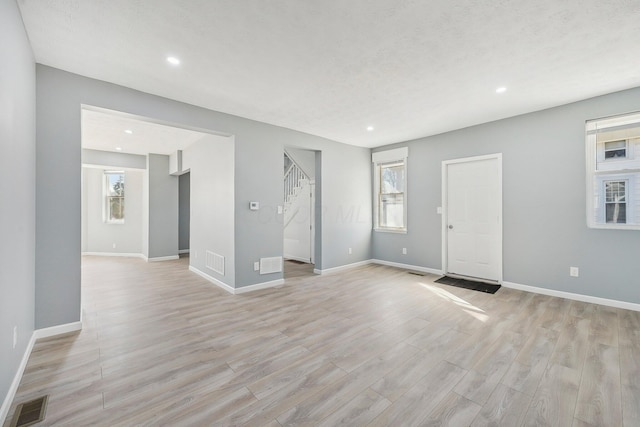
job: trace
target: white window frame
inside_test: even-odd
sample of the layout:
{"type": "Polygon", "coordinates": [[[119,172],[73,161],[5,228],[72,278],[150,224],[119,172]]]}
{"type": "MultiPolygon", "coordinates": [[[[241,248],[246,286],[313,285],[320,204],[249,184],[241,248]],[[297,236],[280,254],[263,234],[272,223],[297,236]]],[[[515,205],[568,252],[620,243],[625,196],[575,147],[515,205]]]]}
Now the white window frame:
{"type": "MultiPolygon", "coordinates": [[[[110,175],[123,175],[123,179],[126,184],[126,177],[125,171],[117,170],[105,170],[103,173],[103,221],[107,224],[124,224],[126,216],[123,212],[123,219],[110,219],[110,207],[109,198],[111,197],[109,194],[110,187],[109,178],[110,175]]],[[[125,186],[124,195],[122,196],[125,202],[126,202],[126,185],[125,186]]],[[[126,203],[125,204],[126,209],[126,203]]]]}
{"type": "Polygon", "coordinates": [[[640,210],[636,207],[640,201],[636,200],[636,188],[640,183],[640,166],[633,166],[635,160],[634,145],[626,138],[626,157],[604,159],[604,142],[598,147],[597,134],[608,129],[637,124],[640,128],[640,112],[625,115],[586,121],[586,173],[587,227],[597,229],[640,230],[640,210]],[[626,223],[606,223],[605,181],[625,181],[626,200],[626,223]],[[598,164],[602,166],[599,170],[598,164]]]}
{"type": "Polygon", "coordinates": [[[408,204],[408,146],[396,149],[372,153],[372,160],[374,171],[374,195],[373,199],[374,221],[374,231],[381,232],[400,233],[407,234],[408,204]],[[403,196],[403,227],[380,227],[379,217],[381,188],[380,175],[381,166],[393,163],[402,163],[403,163],[405,174],[405,178],[403,196]]]}
{"type": "Polygon", "coordinates": [[[631,202],[635,202],[635,201],[631,194],[635,194],[636,187],[634,182],[635,178],[634,174],[609,174],[605,175],[601,175],[596,177],[595,181],[598,188],[596,189],[598,193],[597,198],[597,206],[595,206],[596,211],[595,213],[597,222],[611,226],[623,226],[634,225],[638,220],[637,215],[631,206],[631,202]],[[625,188],[626,220],[626,223],[606,223],[606,190],[605,183],[612,182],[625,182],[625,188]]]}

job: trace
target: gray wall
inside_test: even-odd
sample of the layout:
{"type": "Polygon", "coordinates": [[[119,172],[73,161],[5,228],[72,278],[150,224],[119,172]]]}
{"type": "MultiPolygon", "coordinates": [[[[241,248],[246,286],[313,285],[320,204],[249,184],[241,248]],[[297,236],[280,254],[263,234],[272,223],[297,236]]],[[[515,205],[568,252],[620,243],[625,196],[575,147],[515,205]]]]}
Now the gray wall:
{"type": "Polygon", "coordinates": [[[179,176],[179,220],[179,250],[189,250],[190,230],[190,173],[186,173],[179,176]]]}
{"type": "Polygon", "coordinates": [[[437,269],[441,269],[441,216],[436,213],[436,208],[441,205],[441,164],[442,160],[502,152],[503,156],[503,269],[505,281],[532,286],[635,303],[640,303],[638,280],[640,276],[640,231],[600,230],[586,228],[585,120],[640,110],[640,87],[563,106],[375,150],[407,145],[409,149],[408,170],[408,231],[406,235],[374,232],[373,257],[379,259],[437,269]],[[580,267],[580,278],[569,277],[569,266],[580,267]],[[408,255],[401,255],[402,246],[408,249],[408,255]]]}
{"type": "Polygon", "coordinates": [[[0,69],[0,169],[0,192],[3,196],[0,212],[0,298],[0,404],[4,401],[34,329],[35,202],[35,119],[35,64],[18,8],[13,0],[0,2],[0,49],[5,59],[0,69]],[[18,345],[13,349],[13,326],[18,328],[18,345]]]}
{"type": "Polygon", "coordinates": [[[232,287],[235,285],[235,270],[234,213],[234,138],[206,135],[183,151],[183,167],[190,170],[191,180],[191,218],[190,265],[232,287]],[[206,250],[225,257],[225,274],[222,275],[206,267],[206,250]]]}
{"type": "Polygon", "coordinates": [[[151,259],[178,255],[178,177],[169,174],[169,156],[150,153],[147,157],[147,168],[145,176],[148,184],[148,201],[147,218],[143,217],[143,227],[148,226],[148,252],[144,255],[151,259]]]}
{"type": "Polygon", "coordinates": [[[82,203],[83,209],[82,224],[83,222],[82,252],[118,253],[137,254],[142,254],[142,212],[143,170],[125,170],[125,220],[123,224],[110,224],[105,222],[103,217],[104,205],[103,189],[104,185],[104,169],[83,167],[83,198],[82,203]]]}
{"type": "Polygon", "coordinates": [[[120,111],[195,129],[207,130],[235,137],[235,278],[236,288],[281,278],[282,274],[261,275],[253,270],[253,263],[262,257],[281,256],[283,249],[282,215],[277,214],[277,206],[283,203],[283,151],[285,146],[293,146],[322,152],[322,171],[315,171],[332,182],[321,186],[323,219],[321,242],[323,254],[316,253],[316,268],[326,269],[371,258],[371,186],[369,149],[354,147],[299,132],[201,108],[69,73],[37,64],[38,137],[37,142],[39,156],[37,203],[38,223],[36,275],[36,300],[37,320],[41,326],[50,326],[79,320],[80,309],[80,105],[85,104],[120,111]],[[260,215],[256,215],[248,206],[251,200],[261,201],[260,215]],[[56,173],[62,185],[51,186],[44,177],[56,173]],[[354,247],[353,255],[347,255],[347,247],[354,247]],[[358,211],[358,216],[344,214],[358,211]],[[59,209],[61,200],[66,209],[59,209]]]}
{"type": "Polygon", "coordinates": [[[82,161],[83,165],[92,165],[105,166],[103,165],[122,168],[129,168],[146,169],[146,156],[126,153],[120,153],[97,150],[89,149],[82,149],[82,161]]]}

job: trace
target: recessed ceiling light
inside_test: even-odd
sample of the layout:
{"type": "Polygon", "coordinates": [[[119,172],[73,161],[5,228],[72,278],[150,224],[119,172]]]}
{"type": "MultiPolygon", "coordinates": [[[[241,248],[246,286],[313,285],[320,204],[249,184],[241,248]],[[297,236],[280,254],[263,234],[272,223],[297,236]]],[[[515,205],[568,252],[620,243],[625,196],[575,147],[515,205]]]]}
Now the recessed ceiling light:
{"type": "Polygon", "coordinates": [[[128,129],[124,131],[126,134],[133,134],[133,131],[128,129]]]}
{"type": "Polygon", "coordinates": [[[119,147],[114,148],[118,151],[122,151],[122,149],[123,148],[119,147]]]}
{"type": "Polygon", "coordinates": [[[180,64],[180,60],[178,58],[171,56],[170,56],[165,59],[171,64],[174,65],[178,65],[180,64]]]}
{"type": "Polygon", "coordinates": [[[496,93],[500,94],[506,92],[507,88],[505,87],[499,87],[496,89],[496,93]]]}
{"type": "Polygon", "coordinates": [[[374,130],[374,127],[373,126],[369,126],[365,129],[370,132],[374,130]]]}

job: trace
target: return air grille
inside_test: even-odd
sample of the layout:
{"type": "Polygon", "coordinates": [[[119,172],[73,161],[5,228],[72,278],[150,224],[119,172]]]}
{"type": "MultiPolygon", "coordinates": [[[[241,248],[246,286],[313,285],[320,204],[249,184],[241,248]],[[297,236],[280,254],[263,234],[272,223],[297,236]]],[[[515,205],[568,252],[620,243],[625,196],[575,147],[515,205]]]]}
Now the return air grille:
{"type": "Polygon", "coordinates": [[[206,252],[206,267],[221,275],[225,276],[225,257],[208,250],[206,252]]]}
{"type": "Polygon", "coordinates": [[[267,258],[260,258],[260,274],[266,274],[282,272],[283,257],[271,257],[267,258]]]}

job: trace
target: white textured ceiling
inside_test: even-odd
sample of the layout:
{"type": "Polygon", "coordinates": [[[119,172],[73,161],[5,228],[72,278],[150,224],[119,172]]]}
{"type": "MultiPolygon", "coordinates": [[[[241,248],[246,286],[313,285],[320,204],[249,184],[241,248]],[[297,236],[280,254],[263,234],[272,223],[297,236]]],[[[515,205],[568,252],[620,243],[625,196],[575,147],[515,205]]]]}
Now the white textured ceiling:
{"type": "Polygon", "coordinates": [[[640,85],[640,0],[169,0],[18,0],[37,62],[65,70],[223,112],[295,129],[346,143],[369,147],[421,137],[532,111],[640,85]],[[171,54],[183,60],[179,67],[170,66],[164,59],[171,54]],[[499,96],[494,92],[498,86],[507,86],[507,92],[499,96]],[[367,133],[367,125],[376,129],[367,133]]]}
{"type": "Polygon", "coordinates": [[[96,111],[88,109],[82,109],[82,147],[87,149],[145,155],[151,153],[169,155],[178,150],[184,150],[193,143],[203,138],[206,134],[185,129],[148,122],[108,111],[96,111]]]}

